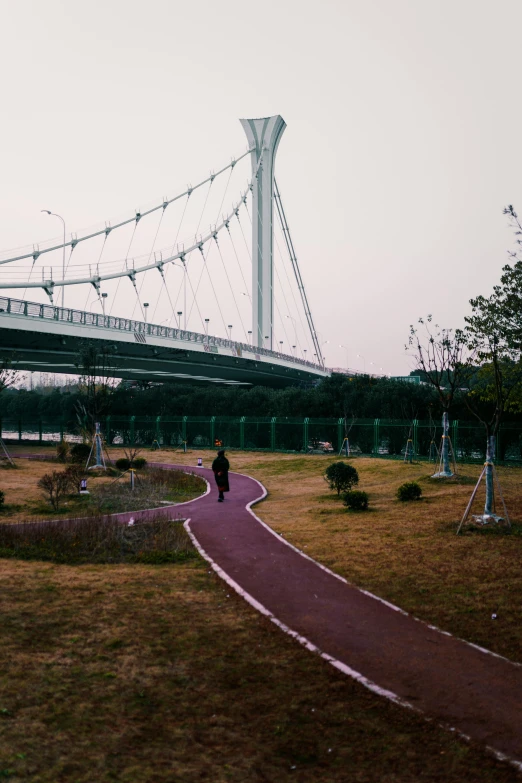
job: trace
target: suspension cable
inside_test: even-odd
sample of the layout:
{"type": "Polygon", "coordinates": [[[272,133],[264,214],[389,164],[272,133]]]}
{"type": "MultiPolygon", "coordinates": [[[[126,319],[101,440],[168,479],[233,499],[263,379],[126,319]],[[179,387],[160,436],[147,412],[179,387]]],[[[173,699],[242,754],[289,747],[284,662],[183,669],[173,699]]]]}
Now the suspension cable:
{"type": "Polygon", "coordinates": [[[313,344],[316,350],[318,360],[321,365],[324,365],[321,349],[313,321],[298,263],[285,214],[276,180],[274,179],[274,198],[276,205],[279,218],[296,278],[301,297],[312,338],[313,344]]]}
{"type": "Polygon", "coordinates": [[[207,183],[212,181],[217,177],[229,169],[233,169],[238,162],[252,152],[251,148],[237,158],[233,158],[231,162],[214,174],[212,174],[194,186],[189,186],[187,190],[171,199],[164,199],[163,202],[143,212],[138,212],[132,217],[124,220],[112,226],[107,222],[105,228],[80,237],[75,237],[64,243],[63,242],[46,248],[41,248],[37,245],[33,247],[32,251],[15,256],[0,260],[0,265],[9,263],[31,257],[35,260],[42,254],[69,246],[73,248],[79,243],[93,238],[100,235],[109,233],[142,218],[147,216],[160,209],[164,210],[172,203],[190,194],[207,183]]]}
{"type": "MultiPolygon", "coordinates": [[[[185,250],[184,249],[169,257],[163,258],[162,251],[157,251],[160,255],[160,260],[150,264],[138,267],[135,266],[135,259],[133,259],[133,267],[131,271],[128,270],[128,255],[124,260],[125,269],[107,274],[90,275],[82,279],[60,280],[44,279],[45,266],[42,270],[42,282],[29,284],[12,282],[1,283],[0,288],[21,288],[26,286],[33,288],[52,288],[64,285],[76,285],[86,283],[98,283],[104,280],[121,278],[132,275],[142,274],[150,269],[162,267],[186,256],[194,250],[203,246],[213,238],[215,234],[223,230],[226,224],[240,207],[242,203],[246,203],[246,196],[250,187],[245,192],[239,205],[234,206],[230,214],[224,218],[222,222],[206,235],[200,238],[191,246],[185,250]]],[[[147,256],[140,256],[140,260],[147,256]]]]}

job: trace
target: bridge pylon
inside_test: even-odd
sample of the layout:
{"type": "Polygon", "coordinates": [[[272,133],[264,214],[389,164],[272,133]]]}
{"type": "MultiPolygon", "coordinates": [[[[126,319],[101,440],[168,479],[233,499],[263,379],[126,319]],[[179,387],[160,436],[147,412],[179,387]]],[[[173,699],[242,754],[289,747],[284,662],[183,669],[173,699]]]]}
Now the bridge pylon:
{"type": "Polygon", "coordinates": [[[252,256],[253,267],[252,292],[254,344],[273,350],[274,297],[273,292],[273,214],[274,192],[274,163],[279,142],[287,124],[279,114],[271,117],[240,120],[247,136],[249,145],[252,149],[251,157],[253,177],[252,256]]]}

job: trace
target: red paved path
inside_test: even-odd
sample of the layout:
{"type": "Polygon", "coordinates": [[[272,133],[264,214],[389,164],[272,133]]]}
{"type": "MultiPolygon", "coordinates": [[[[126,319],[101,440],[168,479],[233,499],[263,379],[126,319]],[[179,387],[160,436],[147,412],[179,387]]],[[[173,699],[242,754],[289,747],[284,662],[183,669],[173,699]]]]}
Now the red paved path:
{"type": "MultiPolygon", "coordinates": [[[[287,626],[305,637],[321,650],[385,689],[436,719],[522,763],[522,666],[480,650],[428,626],[345,583],[296,551],[262,525],[245,507],[265,494],[261,485],[247,476],[230,473],[230,490],[224,503],[217,503],[217,491],[211,470],[194,468],[211,482],[212,492],[186,506],[191,530],[204,551],[235,582],[287,626]]],[[[182,471],[188,466],[177,465],[182,471]]]]}
{"type": "MultiPolygon", "coordinates": [[[[189,527],[202,549],[236,584],[270,612],[276,619],[308,640],[320,650],[371,681],[379,689],[387,691],[439,721],[519,762],[522,770],[522,667],[436,630],[346,583],[295,550],[253,516],[245,507],[264,496],[264,489],[254,479],[235,473],[230,474],[230,490],[224,503],[217,503],[217,490],[211,470],[164,463],[151,463],[159,467],[172,468],[199,473],[211,482],[211,493],[175,508],[190,518],[189,527]]],[[[135,512],[134,518],[146,517],[147,512],[135,512]]]]}

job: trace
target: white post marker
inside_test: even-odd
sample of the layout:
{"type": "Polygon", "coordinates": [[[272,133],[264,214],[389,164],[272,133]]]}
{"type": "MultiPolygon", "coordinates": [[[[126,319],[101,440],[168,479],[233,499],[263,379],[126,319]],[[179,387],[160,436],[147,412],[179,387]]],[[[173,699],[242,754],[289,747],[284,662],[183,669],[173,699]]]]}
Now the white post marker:
{"type": "Polygon", "coordinates": [[[202,467],[202,459],[200,456],[197,460],[197,465],[198,467],[202,467]]]}

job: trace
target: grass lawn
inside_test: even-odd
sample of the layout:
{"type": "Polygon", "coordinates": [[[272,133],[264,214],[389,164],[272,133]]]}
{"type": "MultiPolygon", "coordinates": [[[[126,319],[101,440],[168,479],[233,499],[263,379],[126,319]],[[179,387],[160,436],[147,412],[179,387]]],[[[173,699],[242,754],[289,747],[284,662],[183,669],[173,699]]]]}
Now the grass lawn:
{"type": "MultiPolygon", "coordinates": [[[[90,471],[86,473],[90,495],[71,494],[63,497],[58,511],[52,508],[38,482],[43,475],[54,471],[61,472],[68,466],[57,462],[21,459],[16,459],[16,452],[25,449],[13,449],[16,469],[0,466],[0,487],[5,493],[5,504],[0,509],[0,523],[83,516],[94,513],[104,514],[155,507],[169,501],[174,504],[190,500],[205,491],[206,487],[203,482],[179,473],[164,473],[166,485],[153,491],[147,484],[148,470],[137,471],[135,492],[130,492],[130,480],[128,474],[117,480],[117,475],[106,475],[101,471],[90,471]]],[[[32,450],[55,456],[55,449],[37,449],[32,450]]]]}
{"type": "Polygon", "coordinates": [[[515,770],[412,713],[380,699],[299,646],[241,600],[199,561],[179,566],[93,566],[73,567],[18,561],[2,561],[0,575],[0,779],[38,783],[117,781],[124,783],[191,783],[197,781],[252,783],[289,781],[338,783],[383,781],[389,783],[425,781],[506,783],[520,779],[515,770]]]}
{"type": "MultiPolygon", "coordinates": [[[[252,783],[290,781],[327,783],[504,782],[522,780],[518,772],[411,712],[380,699],[299,646],[234,594],[199,559],[180,565],[72,565],[0,560],[0,779],[56,783],[111,781],[142,783],[190,783],[197,781],[252,783]]],[[[269,490],[269,498],[255,509],[265,521],[306,552],[353,581],[454,633],[520,660],[521,536],[467,534],[457,539],[454,530],[479,467],[466,467],[464,483],[444,485],[421,479],[426,500],[406,505],[392,499],[396,488],[403,481],[428,475],[428,466],[381,460],[353,459],[373,511],[355,514],[346,512],[321,477],[330,457],[230,452],[231,468],[258,477],[269,490]],[[499,620],[491,621],[491,611],[498,610],[499,620]]],[[[517,491],[520,471],[499,470],[513,518],[521,518],[517,491]]],[[[209,467],[213,452],[156,452],[147,459],[194,464],[199,455],[209,467]]]]}

